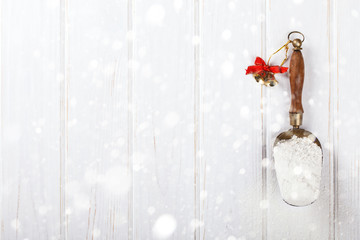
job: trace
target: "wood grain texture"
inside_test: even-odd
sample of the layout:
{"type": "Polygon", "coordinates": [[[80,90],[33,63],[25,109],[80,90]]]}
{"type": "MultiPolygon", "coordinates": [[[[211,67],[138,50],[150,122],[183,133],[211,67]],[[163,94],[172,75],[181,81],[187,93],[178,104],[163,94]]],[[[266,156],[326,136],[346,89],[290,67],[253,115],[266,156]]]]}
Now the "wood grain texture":
{"type": "Polygon", "coordinates": [[[336,19],[337,29],[336,33],[337,45],[337,51],[335,57],[337,57],[336,66],[335,79],[337,79],[336,90],[338,97],[335,107],[336,116],[334,119],[334,124],[336,131],[334,138],[337,142],[336,157],[338,161],[338,183],[337,188],[338,192],[337,199],[338,199],[337,206],[338,210],[336,226],[337,228],[336,235],[337,239],[358,239],[360,232],[359,228],[360,224],[360,168],[359,161],[360,157],[359,144],[359,137],[360,101],[358,91],[359,87],[353,76],[357,73],[358,65],[355,59],[360,50],[357,41],[359,33],[353,31],[348,26],[355,26],[359,24],[360,3],[356,1],[336,1],[337,6],[336,19]]]}
{"type": "MultiPolygon", "coordinates": [[[[3,0],[0,4],[0,89],[0,133],[0,239],[275,239],[360,239],[360,184],[359,121],[360,117],[357,76],[358,34],[354,29],[360,22],[360,5],[359,1],[249,0],[214,1],[198,0],[151,1],[139,0],[83,0],[15,1],[3,0]],[[313,132],[323,144],[324,156],[320,199],[309,207],[296,208],[286,205],[281,199],[272,162],[272,145],[277,134],[289,128],[288,111],[290,103],[289,74],[275,75],[280,84],[274,88],[259,87],[251,76],[244,76],[244,70],[257,56],[266,57],[286,42],[287,32],[298,30],[304,33],[303,53],[306,71],[303,94],[304,128],[313,132]]],[[[272,58],[271,63],[278,64],[284,59],[282,53],[272,58]]]]}
{"type": "MultiPolygon", "coordinates": [[[[318,137],[323,146],[323,163],[320,198],[312,206],[298,208],[292,207],[283,202],[280,195],[273,164],[269,165],[268,190],[269,207],[268,212],[268,230],[267,239],[281,239],[285,238],[296,239],[333,239],[330,233],[333,227],[331,218],[333,209],[332,202],[332,169],[333,165],[332,148],[332,114],[331,109],[333,102],[331,93],[333,80],[330,76],[330,62],[330,46],[328,33],[330,24],[328,10],[331,6],[326,2],[292,1],[285,4],[283,2],[271,1],[267,13],[267,52],[268,56],[287,41],[287,33],[296,30],[305,34],[305,40],[302,47],[305,64],[305,76],[303,92],[303,105],[304,111],[302,128],[309,130],[318,137]],[[311,20],[315,17],[317,21],[311,20]]],[[[268,136],[270,139],[267,148],[271,150],[275,137],[280,133],[290,128],[288,114],[290,103],[290,90],[288,74],[277,75],[280,84],[270,91],[270,96],[266,99],[268,119],[267,126],[270,132],[268,136]]],[[[280,63],[284,57],[283,53],[272,58],[271,64],[280,63]]]]}
{"type": "Polygon", "coordinates": [[[91,1],[69,1],[68,10],[68,61],[69,67],[67,101],[67,136],[68,140],[66,170],[66,223],[68,239],[128,239],[132,220],[131,204],[132,196],[131,142],[128,134],[132,135],[129,113],[131,94],[129,83],[128,39],[132,38],[132,33],[128,31],[128,2],[124,0],[113,0],[105,2],[91,1]]]}
{"type": "Polygon", "coordinates": [[[203,218],[204,208],[203,196],[201,186],[201,178],[207,174],[200,170],[206,168],[206,163],[203,159],[203,150],[204,124],[203,120],[204,116],[203,93],[203,82],[201,78],[202,42],[203,37],[202,32],[202,25],[204,5],[204,0],[196,0],[194,3],[193,19],[194,19],[193,35],[194,55],[194,170],[195,168],[194,175],[194,218],[195,220],[194,239],[200,239],[205,237],[202,235],[204,224],[203,218]]]}
{"type": "Polygon", "coordinates": [[[136,7],[135,32],[135,59],[136,67],[134,85],[135,136],[134,143],[134,239],[153,239],[170,237],[176,239],[189,239],[196,238],[198,229],[200,225],[198,216],[198,203],[196,197],[198,172],[196,168],[197,164],[197,135],[196,115],[194,111],[196,102],[195,61],[195,46],[198,42],[198,36],[194,36],[194,2],[186,0],[173,2],[164,0],[153,2],[138,0],[134,2],[136,7]]]}
{"type": "Polygon", "coordinates": [[[302,99],[302,95],[304,79],[305,70],[304,67],[304,60],[301,51],[293,51],[293,52],[290,59],[289,68],[289,75],[291,94],[291,104],[290,108],[289,113],[303,113],[302,99]]]}
{"type": "Polygon", "coordinates": [[[261,1],[233,1],[225,3],[221,1],[205,1],[202,25],[202,48],[201,69],[203,118],[201,123],[203,127],[202,143],[201,195],[202,212],[201,214],[203,226],[201,239],[262,239],[262,213],[267,203],[262,200],[262,153],[260,91],[261,86],[257,84],[252,76],[245,76],[245,66],[252,64],[256,56],[261,56],[261,27],[265,19],[261,12],[262,5],[261,1]],[[260,14],[252,14],[256,11],[260,14]]]}
{"type": "Polygon", "coordinates": [[[59,36],[60,22],[60,5],[56,2],[34,1],[30,2],[18,1],[1,1],[1,163],[2,167],[1,190],[1,239],[56,239],[60,237],[60,202],[59,139],[60,118],[59,113],[59,78],[60,40],[59,36]]]}
{"type": "Polygon", "coordinates": [[[59,79],[60,97],[59,95],[60,102],[59,106],[60,118],[60,122],[59,126],[60,130],[60,140],[59,177],[60,184],[59,188],[60,198],[60,209],[59,213],[60,215],[59,219],[60,223],[60,239],[66,239],[68,234],[67,229],[68,223],[68,219],[66,215],[66,205],[67,201],[66,196],[66,165],[68,158],[68,113],[69,99],[68,95],[69,85],[69,49],[68,45],[69,41],[68,36],[69,31],[68,0],[60,0],[60,49],[59,74],[58,72],[59,79]]]}
{"type": "Polygon", "coordinates": [[[329,57],[328,61],[329,67],[329,99],[328,108],[329,112],[328,123],[328,130],[329,142],[328,146],[329,150],[329,185],[330,189],[329,208],[329,234],[328,232],[329,239],[338,239],[338,232],[337,223],[339,215],[338,212],[339,208],[338,187],[338,151],[339,143],[338,138],[339,131],[337,122],[338,122],[339,99],[338,82],[339,77],[338,72],[338,35],[337,0],[327,0],[327,9],[328,11],[327,16],[328,48],[328,53],[329,57]]]}

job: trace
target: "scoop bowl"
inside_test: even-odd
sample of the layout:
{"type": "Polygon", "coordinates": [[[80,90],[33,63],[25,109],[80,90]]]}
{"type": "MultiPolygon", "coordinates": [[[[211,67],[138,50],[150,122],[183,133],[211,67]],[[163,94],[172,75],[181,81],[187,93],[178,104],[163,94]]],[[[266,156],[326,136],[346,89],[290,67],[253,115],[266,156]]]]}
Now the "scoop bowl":
{"type": "Polygon", "coordinates": [[[274,143],[274,162],[276,173],[281,195],[284,201],[288,204],[292,206],[300,207],[309,205],[316,201],[320,193],[320,188],[321,172],[323,161],[322,148],[320,142],[314,134],[306,130],[298,128],[294,128],[278,135],[274,143]],[[310,146],[314,143],[319,147],[321,152],[316,149],[317,156],[315,160],[309,161],[305,158],[304,161],[299,161],[299,154],[300,154],[306,157],[308,153],[300,150],[298,145],[290,144],[288,145],[293,149],[285,149],[282,147],[276,148],[279,143],[289,143],[294,140],[294,135],[298,138],[305,138],[311,141],[303,140],[305,142],[310,146]],[[282,157],[277,157],[282,154],[282,157]],[[285,158],[283,157],[286,152],[285,158]]]}

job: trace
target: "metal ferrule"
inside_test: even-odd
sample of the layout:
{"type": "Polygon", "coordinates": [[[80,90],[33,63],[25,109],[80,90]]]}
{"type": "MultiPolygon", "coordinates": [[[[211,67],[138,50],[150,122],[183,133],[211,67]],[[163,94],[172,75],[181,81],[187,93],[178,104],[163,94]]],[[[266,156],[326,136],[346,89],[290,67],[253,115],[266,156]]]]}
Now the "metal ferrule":
{"type": "Polygon", "coordinates": [[[290,125],[291,125],[295,128],[299,128],[302,124],[303,117],[303,113],[289,113],[290,121],[290,125]]]}

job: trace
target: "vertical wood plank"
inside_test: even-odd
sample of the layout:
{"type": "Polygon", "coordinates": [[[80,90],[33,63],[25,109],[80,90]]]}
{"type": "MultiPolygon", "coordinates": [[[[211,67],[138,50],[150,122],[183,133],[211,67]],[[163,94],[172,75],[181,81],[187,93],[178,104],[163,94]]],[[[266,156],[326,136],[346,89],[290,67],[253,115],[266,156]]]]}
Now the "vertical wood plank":
{"type": "Polygon", "coordinates": [[[194,239],[200,239],[205,237],[202,234],[202,229],[204,225],[203,220],[203,210],[204,212],[203,203],[201,197],[201,178],[204,172],[200,170],[203,169],[206,164],[202,159],[203,155],[202,149],[203,147],[204,127],[203,116],[204,118],[203,109],[203,85],[201,80],[202,42],[202,24],[204,4],[204,0],[194,0],[194,10],[193,14],[194,24],[193,30],[194,58],[194,216],[195,222],[194,239]]]}
{"type": "Polygon", "coordinates": [[[197,136],[198,131],[196,124],[196,97],[195,66],[196,58],[194,50],[199,42],[199,37],[194,35],[194,6],[197,2],[187,0],[183,1],[167,1],[163,0],[151,1],[138,0],[134,2],[136,7],[135,38],[135,62],[136,66],[134,88],[135,110],[134,181],[134,233],[135,239],[163,239],[167,238],[180,239],[198,239],[198,229],[201,225],[198,218],[197,181],[197,136]]]}
{"type": "Polygon", "coordinates": [[[60,235],[60,201],[59,160],[60,156],[59,143],[59,104],[60,38],[60,4],[56,1],[1,1],[1,166],[2,170],[1,187],[1,239],[58,239],[60,235]]]}
{"type": "Polygon", "coordinates": [[[131,175],[131,183],[129,187],[128,194],[128,239],[130,240],[134,239],[134,179],[134,140],[135,136],[134,129],[134,85],[135,71],[134,48],[135,44],[134,37],[135,36],[134,25],[136,15],[135,14],[135,0],[127,0],[127,5],[128,9],[127,14],[127,36],[128,50],[127,48],[128,56],[128,80],[127,85],[128,89],[127,100],[128,98],[127,108],[128,132],[127,130],[128,152],[127,170],[130,178],[131,175]]]}
{"type": "MultiPolygon", "coordinates": [[[[333,141],[333,134],[332,123],[333,119],[332,108],[333,104],[332,87],[333,77],[330,73],[330,10],[330,2],[322,1],[311,2],[307,1],[297,1],[285,2],[269,1],[267,13],[268,17],[267,26],[267,52],[268,56],[287,41],[287,34],[294,30],[304,32],[306,39],[303,45],[303,53],[305,61],[305,80],[303,93],[304,123],[302,127],[314,133],[319,139],[323,147],[323,163],[320,198],[310,206],[297,208],[287,205],[281,198],[279,191],[273,164],[269,164],[268,193],[269,202],[268,215],[268,239],[281,239],[285,238],[296,239],[331,239],[333,208],[332,197],[333,141]]],[[[290,128],[288,116],[288,111],[290,104],[290,89],[287,74],[277,77],[280,84],[273,89],[267,89],[269,96],[266,100],[269,126],[269,139],[270,159],[272,159],[271,149],[276,136],[281,132],[290,128]]],[[[278,64],[283,60],[283,53],[271,59],[271,63],[278,64]]]]}
{"type": "Polygon", "coordinates": [[[334,123],[337,129],[335,137],[337,142],[336,155],[338,162],[338,183],[337,187],[338,191],[338,213],[336,225],[336,235],[337,239],[360,239],[360,167],[359,162],[360,158],[359,143],[359,136],[360,132],[359,127],[360,111],[359,86],[352,76],[356,76],[358,67],[357,59],[360,49],[358,42],[359,33],[352,30],[352,26],[357,26],[360,22],[360,3],[357,1],[336,1],[338,11],[337,14],[337,46],[338,50],[337,55],[337,86],[338,100],[336,104],[336,110],[337,116],[334,123]]]}
{"type": "MultiPolygon", "coordinates": [[[[360,101],[357,96],[357,33],[350,27],[359,24],[360,4],[356,1],[275,1],[267,0],[223,2],[219,1],[185,0],[147,2],[142,0],[72,1],[64,0],[43,2],[38,0],[30,2],[1,1],[1,108],[0,239],[133,239],[173,238],[178,239],[359,239],[360,209],[358,131],[360,101]],[[284,43],[288,32],[300,29],[306,36],[303,49],[306,66],[304,93],[304,127],[317,135],[323,145],[324,157],[321,198],[310,207],[296,208],[288,206],[281,200],[272,163],[272,144],[277,134],[288,127],[289,85],[286,77],[277,76],[280,83],[276,88],[260,88],[250,76],[244,76],[244,70],[257,55],[270,54],[284,43]]],[[[272,63],[282,62],[281,54],[273,58],[272,63]]]]}
{"type": "Polygon", "coordinates": [[[128,1],[124,0],[94,1],[69,1],[68,12],[69,16],[68,49],[69,54],[68,111],[67,121],[68,137],[66,172],[66,205],[67,233],[69,239],[131,239],[131,224],[132,218],[131,204],[132,200],[131,143],[129,136],[131,132],[131,117],[129,117],[129,104],[132,97],[129,82],[129,44],[132,33],[128,31],[128,1]]]}
{"type": "Polygon", "coordinates": [[[329,61],[328,59],[329,67],[329,118],[328,122],[329,136],[329,142],[328,146],[329,152],[329,226],[328,239],[337,239],[337,235],[338,203],[338,127],[338,115],[339,103],[338,80],[338,31],[337,0],[327,0],[328,20],[328,47],[329,61]]]}
{"type": "Polygon", "coordinates": [[[66,165],[68,157],[68,114],[69,100],[68,96],[69,84],[69,57],[68,36],[69,26],[68,19],[69,21],[68,12],[68,0],[61,0],[60,3],[60,66],[59,70],[60,92],[60,102],[59,106],[60,110],[60,156],[59,172],[60,190],[60,219],[59,217],[60,225],[60,239],[67,239],[67,229],[68,223],[66,215],[66,165]]]}
{"type": "Polygon", "coordinates": [[[203,211],[201,221],[204,225],[201,232],[201,239],[262,239],[262,211],[266,207],[266,203],[262,201],[262,157],[261,88],[255,81],[252,76],[245,76],[245,70],[247,66],[252,64],[256,56],[262,56],[262,29],[264,22],[263,5],[262,1],[204,1],[204,14],[202,24],[202,48],[201,75],[202,87],[203,131],[201,189],[200,198],[203,211]]]}
{"type": "MultiPolygon", "coordinates": [[[[267,239],[268,235],[268,207],[269,203],[268,196],[268,179],[269,171],[268,166],[269,162],[269,158],[271,155],[271,148],[268,147],[271,146],[269,135],[270,130],[268,118],[269,114],[269,109],[267,106],[270,93],[266,86],[261,86],[260,106],[261,116],[261,168],[262,166],[261,175],[261,187],[262,225],[262,240],[267,239]]],[[[270,1],[264,0],[261,3],[261,12],[263,15],[263,21],[261,25],[261,57],[265,58],[266,62],[267,42],[267,31],[269,2],[270,1]]]]}
{"type": "Polygon", "coordinates": [[[2,240],[3,236],[3,219],[4,221],[3,212],[3,193],[4,195],[3,188],[4,184],[3,179],[3,161],[2,148],[3,150],[2,143],[2,134],[1,134],[3,126],[3,122],[2,118],[3,114],[2,102],[2,92],[3,72],[2,59],[3,57],[2,52],[3,52],[2,48],[3,36],[3,26],[2,28],[3,22],[3,15],[2,11],[3,7],[3,2],[0,2],[0,95],[1,93],[0,100],[0,151],[0,161],[1,159],[0,168],[0,183],[2,187],[1,186],[0,193],[0,237],[2,240]]]}

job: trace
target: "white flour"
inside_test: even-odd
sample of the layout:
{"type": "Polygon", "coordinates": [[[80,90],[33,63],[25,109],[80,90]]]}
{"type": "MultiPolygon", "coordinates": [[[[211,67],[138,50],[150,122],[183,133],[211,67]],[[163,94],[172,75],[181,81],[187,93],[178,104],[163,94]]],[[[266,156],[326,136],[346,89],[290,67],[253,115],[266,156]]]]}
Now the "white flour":
{"type": "Polygon", "coordinates": [[[305,206],[310,204],[318,198],[320,191],[320,186],[322,162],[322,149],[310,139],[306,137],[304,138],[298,138],[297,136],[293,136],[290,140],[281,140],[274,148],[274,153],[273,151],[276,173],[282,197],[289,204],[297,206],[305,206]]]}

